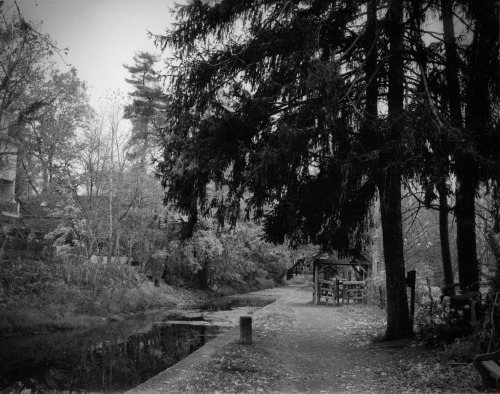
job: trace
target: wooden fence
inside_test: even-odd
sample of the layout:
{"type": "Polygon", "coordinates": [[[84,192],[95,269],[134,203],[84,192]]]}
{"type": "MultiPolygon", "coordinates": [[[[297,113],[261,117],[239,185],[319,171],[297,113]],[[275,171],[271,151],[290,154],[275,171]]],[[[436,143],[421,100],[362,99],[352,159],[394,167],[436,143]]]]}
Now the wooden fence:
{"type": "Polygon", "coordinates": [[[331,302],[339,305],[340,303],[359,302],[366,303],[366,281],[346,281],[337,279],[333,280],[315,279],[313,301],[315,305],[319,304],[323,301],[327,303],[331,302]]]}

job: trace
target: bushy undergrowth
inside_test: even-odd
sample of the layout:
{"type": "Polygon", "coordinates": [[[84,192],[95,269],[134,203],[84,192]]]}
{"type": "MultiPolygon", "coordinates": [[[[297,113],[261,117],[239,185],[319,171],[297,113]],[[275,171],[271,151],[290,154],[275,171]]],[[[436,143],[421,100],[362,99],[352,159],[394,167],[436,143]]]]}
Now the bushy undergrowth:
{"type": "Polygon", "coordinates": [[[180,301],[178,295],[182,288],[192,292],[201,288],[208,294],[225,295],[272,287],[279,283],[296,258],[296,253],[285,246],[276,246],[263,241],[261,227],[252,223],[238,224],[235,228],[221,230],[207,220],[201,222],[193,237],[184,241],[171,241],[163,248],[155,249],[149,258],[148,264],[136,267],[113,260],[107,265],[107,259],[86,258],[80,245],[57,244],[57,256],[47,261],[23,259],[14,259],[0,263],[0,276],[2,280],[0,288],[0,334],[28,331],[38,331],[45,328],[64,328],[79,327],[117,314],[132,313],[160,307],[171,307],[180,301]],[[177,294],[171,293],[172,286],[176,287],[177,294]],[[162,273],[164,281],[159,280],[162,273]]]}
{"type": "Polygon", "coordinates": [[[172,241],[163,251],[165,263],[164,277],[168,284],[184,284],[191,287],[208,288],[217,291],[223,290],[225,293],[239,289],[248,290],[280,283],[286,272],[293,264],[295,252],[282,245],[274,245],[263,241],[261,227],[252,223],[238,223],[234,228],[219,230],[210,221],[206,220],[201,222],[193,237],[189,240],[183,241],[172,241]]]}
{"type": "Polygon", "coordinates": [[[470,306],[466,305],[460,307],[441,302],[440,298],[431,297],[422,300],[416,305],[415,324],[417,333],[421,338],[423,342],[429,345],[446,344],[452,343],[455,339],[464,337],[473,333],[474,329],[470,322],[470,306]]]}
{"type": "MultiPolygon", "coordinates": [[[[493,299],[491,295],[478,295],[469,300],[450,302],[449,298],[445,298],[443,303],[442,292],[439,287],[430,285],[428,281],[419,281],[416,287],[414,326],[415,333],[423,346],[442,350],[445,358],[460,363],[470,363],[477,354],[484,353],[490,346],[490,351],[500,348],[500,310],[496,312],[492,319],[492,311],[493,299]],[[475,311],[470,310],[472,305],[475,311]],[[471,319],[472,314],[475,318],[471,319]]],[[[368,294],[368,303],[385,308],[385,286],[379,275],[371,279],[368,294]]]]}
{"type": "Polygon", "coordinates": [[[451,300],[429,297],[418,305],[415,318],[416,332],[423,345],[445,350],[441,354],[444,359],[459,363],[471,363],[475,356],[479,354],[494,351],[500,348],[500,315],[498,311],[498,304],[494,304],[492,296],[478,294],[468,300],[451,300]]]}

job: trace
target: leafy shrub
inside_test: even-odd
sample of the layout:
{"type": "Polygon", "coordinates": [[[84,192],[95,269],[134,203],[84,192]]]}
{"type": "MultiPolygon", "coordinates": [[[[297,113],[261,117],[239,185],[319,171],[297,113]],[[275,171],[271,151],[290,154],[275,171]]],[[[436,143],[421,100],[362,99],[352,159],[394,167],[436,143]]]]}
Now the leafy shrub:
{"type": "Polygon", "coordinates": [[[470,306],[466,305],[463,307],[451,307],[449,303],[440,304],[439,300],[433,300],[421,306],[417,309],[415,319],[418,334],[426,344],[432,345],[436,345],[443,342],[447,344],[452,343],[455,339],[464,337],[473,333],[474,329],[470,323],[469,317],[470,313],[470,306]]]}
{"type": "Polygon", "coordinates": [[[273,245],[264,241],[261,228],[253,223],[237,223],[234,228],[218,231],[215,225],[206,220],[201,222],[199,227],[192,238],[183,242],[177,241],[171,241],[166,250],[165,279],[167,283],[176,284],[182,283],[192,287],[207,287],[216,291],[229,286],[244,291],[245,285],[248,292],[248,286],[258,287],[260,284],[279,283],[292,263],[292,252],[284,245],[273,245]]]}

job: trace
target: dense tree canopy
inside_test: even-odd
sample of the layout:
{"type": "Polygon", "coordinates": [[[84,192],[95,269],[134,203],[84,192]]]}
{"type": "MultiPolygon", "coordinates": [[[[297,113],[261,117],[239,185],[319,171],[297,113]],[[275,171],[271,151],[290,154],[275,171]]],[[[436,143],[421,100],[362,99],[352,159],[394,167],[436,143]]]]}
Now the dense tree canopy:
{"type": "Polygon", "coordinates": [[[362,114],[357,113],[364,100],[364,89],[369,79],[363,76],[363,55],[367,47],[374,50],[375,45],[357,45],[368,39],[360,15],[363,5],[354,2],[333,4],[319,1],[308,4],[297,2],[271,2],[262,7],[248,1],[237,7],[229,2],[223,2],[211,7],[198,2],[179,10],[179,24],[163,41],[175,49],[180,60],[172,64],[173,80],[172,125],[165,140],[165,159],[160,165],[168,191],[167,197],[175,200],[181,210],[190,216],[190,234],[198,215],[198,210],[213,206],[228,213],[230,220],[239,214],[239,201],[247,189],[252,193],[247,202],[247,211],[253,210],[257,217],[264,216],[267,239],[282,243],[286,237],[294,244],[311,242],[321,244],[325,250],[335,250],[342,254],[362,253],[363,239],[378,176],[373,165],[373,151],[364,149],[360,142],[362,114]],[[224,200],[206,201],[205,186],[212,180],[221,185],[227,185],[229,192],[224,200]]]}
{"type": "Polygon", "coordinates": [[[50,100],[44,96],[39,96],[32,100],[26,100],[25,95],[32,86],[42,82],[50,66],[50,58],[56,48],[49,36],[40,34],[33,25],[25,21],[20,12],[10,12],[3,2],[0,5],[0,43],[1,47],[0,58],[0,118],[4,110],[17,115],[19,121],[23,122],[25,118],[33,116],[36,111],[48,104],[50,100]]]}
{"type": "Polygon", "coordinates": [[[42,179],[39,192],[63,187],[70,171],[76,160],[78,149],[75,142],[77,131],[88,124],[92,116],[92,110],[88,102],[85,83],[78,78],[76,70],[72,69],[65,73],[56,70],[51,72],[44,82],[31,86],[25,100],[34,100],[38,97],[45,97],[48,103],[23,121],[24,126],[20,138],[22,142],[21,158],[26,175],[31,180],[42,179]]]}
{"type": "MultiPolygon", "coordinates": [[[[212,203],[205,200],[204,189],[208,179],[230,186],[227,201],[212,202],[234,216],[240,205],[235,203],[249,186],[253,192],[247,206],[261,216],[269,202],[280,201],[279,206],[267,213],[266,226],[269,239],[282,242],[285,236],[297,243],[311,240],[345,251],[354,247],[346,238],[346,232],[338,233],[337,241],[329,236],[340,223],[341,218],[322,229],[329,204],[357,204],[350,192],[332,199],[341,183],[348,187],[359,187],[363,193],[359,204],[365,205],[373,193],[373,183],[362,182],[354,166],[342,170],[342,164],[349,162],[351,145],[357,132],[351,121],[353,114],[350,110],[349,97],[357,87],[347,80],[359,78],[359,72],[352,66],[345,68],[349,61],[356,61],[353,44],[358,38],[359,30],[345,34],[345,27],[351,25],[355,31],[357,5],[332,6],[316,1],[311,8],[292,3],[270,2],[262,9],[249,2],[237,10],[225,2],[211,8],[199,2],[180,10],[180,18],[187,19],[164,40],[177,49],[182,60],[172,64],[175,103],[172,103],[173,131],[166,139],[166,151],[174,153],[175,167],[184,166],[187,171],[179,171],[179,177],[189,176],[199,180],[198,184],[172,179],[165,180],[180,187],[169,187],[170,196],[179,201],[183,210],[195,219],[198,207],[188,197],[199,198],[202,206],[212,203]],[[205,20],[197,21],[195,29],[188,29],[190,22],[201,11],[205,20]],[[343,182],[345,176],[358,178],[359,182],[343,182]],[[335,61],[346,52],[346,62],[335,61]],[[240,16],[243,26],[232,25],[240,16]],[[238,35],[238,29],[249,33],[238,35]]],[[[358,234],[359,218],[345,216],[343,223],[352,226],[352,234],[358,234]]],[[[168,159],[162,164],[169,167],[168,159]]]]}

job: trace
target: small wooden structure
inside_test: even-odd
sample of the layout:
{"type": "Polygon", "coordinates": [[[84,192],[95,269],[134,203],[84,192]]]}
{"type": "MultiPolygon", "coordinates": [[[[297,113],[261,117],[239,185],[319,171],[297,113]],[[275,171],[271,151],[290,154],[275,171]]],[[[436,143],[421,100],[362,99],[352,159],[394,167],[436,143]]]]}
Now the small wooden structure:
{"type": "MultiPolygon", "coordinates": [[[[498,336],[498,332],[500,325],[500,305],[497,301],[500,293],[497,292],[494,298],[494,300],[490,307],[492,309],[487,311],[490,320],[491,330],[487,352],[476,356],[473,361],[473,364],[480,374],[484,388],[495,388],[500,389],[500,349],[493,351],[489,351],[498,336]]],[[[475,305],[471,300],[471,310],[475,309],[475,305]]],[[[472,312],[471,314],[471,324],[472,322],[472,312]]]]}
{"type": "Polygon", "coordinates": [[[366,302],[366,280],[368,276],[371,263],[365,260],[361,261],[357,259],[344,260],[332,258],[319,258],[314,260],[313,265],[313,280],[314,284],[313,299],[313,303],[317,305],[322,301],[340,304],[340,303],[359,302],[366,302]],[[340,278],[340,271],[342,271],[340,278]]]}
{"type": "Polygon", "coordinates": [[[490,353],[481,354],[476,356],[473,361],[474,365],[479,372],[481,376],[483,385],[486,388],[496,388],[500,389],[500,350],[490,353]]]}

